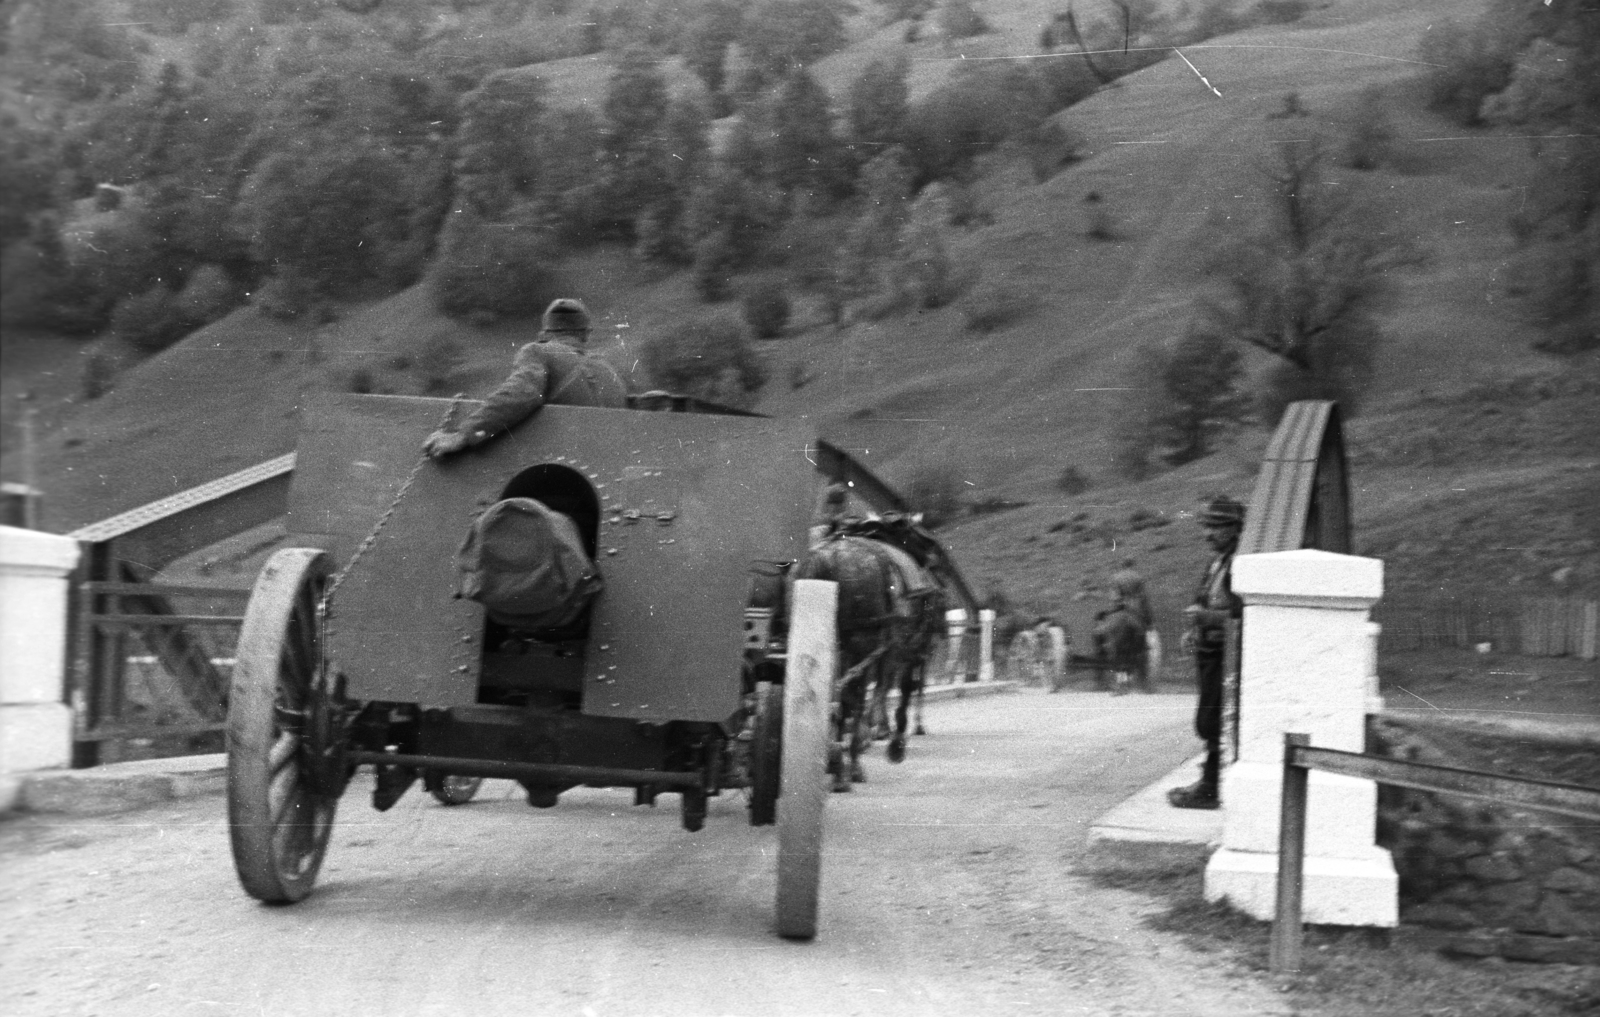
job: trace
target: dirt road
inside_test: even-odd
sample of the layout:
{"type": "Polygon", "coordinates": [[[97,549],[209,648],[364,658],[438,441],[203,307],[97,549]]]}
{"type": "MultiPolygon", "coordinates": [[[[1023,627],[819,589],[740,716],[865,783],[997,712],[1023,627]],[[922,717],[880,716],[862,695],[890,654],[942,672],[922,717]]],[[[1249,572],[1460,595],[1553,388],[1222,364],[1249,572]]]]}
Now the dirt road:
{"type": "Polygon", "coordinates": [[[686,834],[666,796],[657,810],[634,808],[625,791],[574,791],[551,811],[532,810],[510,783],[489,782],[473,805],[447,809],[415,791],[388,814],[371,811],[360,780],[345,797],[319,889],[301,905],[270,909],[247,899],[234,882],[220,797],[95,820],[35,817],[0,824],[0,1010],[11,1017],[152,1014],[168,1017],[422,1017],[426,1015],[932,1015],[1091,1014],[1234,1017],[1287,1012],[1269,988],[1227,974],[1169,937],[1141,927],[1138,896],[1095,886],[1073,870],[1091,821],[1191,753],[1190,697],[1027,692],[929,705],[929,737],[916,740],[903,767],[869,756],[869,783],[827,803],[820,932],[814,943],[788,943],[773,935],[774,831],[748,827],[741,797],[715,799],[704,831],[686,834]]]}

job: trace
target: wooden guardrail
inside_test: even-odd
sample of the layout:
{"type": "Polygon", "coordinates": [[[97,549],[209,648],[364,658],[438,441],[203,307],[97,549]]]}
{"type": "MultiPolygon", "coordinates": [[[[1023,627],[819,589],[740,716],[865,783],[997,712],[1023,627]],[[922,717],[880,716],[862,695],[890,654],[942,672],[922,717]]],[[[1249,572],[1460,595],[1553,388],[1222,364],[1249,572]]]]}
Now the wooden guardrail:
{"type": "Polygon", "coordinates": [[[1309,770],[1314,769],[1372,780],[1379,783],[1488,800],[1512,806],[1549,811],[1600,822],[1600,788],[1501,775],[1310,746],[1309,734],[1286,733],[1284,737],[1284,765],[1280,813],[1279,861],[1269,963],[1273,974],[1299,971],[1302,957],[1302,893],[1309,770]]]}

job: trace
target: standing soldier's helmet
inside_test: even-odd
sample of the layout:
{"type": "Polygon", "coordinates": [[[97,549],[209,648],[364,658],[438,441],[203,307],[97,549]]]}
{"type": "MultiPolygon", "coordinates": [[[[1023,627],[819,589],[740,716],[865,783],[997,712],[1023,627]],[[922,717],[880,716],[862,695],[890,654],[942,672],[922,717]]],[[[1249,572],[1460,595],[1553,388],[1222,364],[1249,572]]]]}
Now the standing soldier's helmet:
{"type": "Polygon", "coordinates": [[[1201,514],[1199,520],[1202,526],[1210,528],[1242,528],[1245,516],[1245,507],[1236,500],[1226,497],[1216,497],[1211,500],[1201,514]]]}
{"type": "Polygon", "coordinates": [[[590,329],[590,316],[585,306],[580,300],[569,298],[561,298],[553,301],[544,313],[542,321],[542,331],[546,333],[587,333],[590,329]]]}

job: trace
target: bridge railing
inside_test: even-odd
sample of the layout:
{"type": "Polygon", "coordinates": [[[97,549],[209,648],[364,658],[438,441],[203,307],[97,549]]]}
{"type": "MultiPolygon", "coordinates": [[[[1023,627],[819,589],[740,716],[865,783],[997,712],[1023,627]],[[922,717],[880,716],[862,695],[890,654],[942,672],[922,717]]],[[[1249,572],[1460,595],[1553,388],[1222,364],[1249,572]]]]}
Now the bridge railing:
{"type": "Polygon", "coordinates": [[[136,582],[87,581],[76,584],[71,644],[75,766],[101,763],[101,747],[108,742],[194,737],[222,731],[225,722],[226,696],[247,590],[136,582]]]}
{"type": "Polygon", "coordinates": [[[1276,900],[1268,963],[1273,974],[1299,971],[1302,959],[1302,891],[1309,771],[1316,769],[1384,784],[1488,800],[1526,808],[1551,811],[1600,823],[1600,788],[1523,778],[1310,746],[1309,734],[1285,733],[1276,900]]]}

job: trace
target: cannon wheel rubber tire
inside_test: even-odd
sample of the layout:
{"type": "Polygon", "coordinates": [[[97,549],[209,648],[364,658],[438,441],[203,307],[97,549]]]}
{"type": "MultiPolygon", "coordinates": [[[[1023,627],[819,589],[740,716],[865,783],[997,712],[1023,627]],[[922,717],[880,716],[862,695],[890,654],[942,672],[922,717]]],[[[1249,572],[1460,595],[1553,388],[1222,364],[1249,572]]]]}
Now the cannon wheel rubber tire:
{"type": "MultiPolygon", "coordinates": [[[[831,686],[838,674],[828,674],[818,684],[804,679],[795,667],[794,648],[804,640],[791,628],[790,653],[783,695],[782,788],[777,820],[779,842],[776,904],[778,934],[787,939],[810,940],[816,933],[820,879],[823,809],[831,787],[826,764],[830,749],[831,686]]],[[[836,633],[829,636],[836,643],[836,633]]]]}
{"type": "Polygon", "coordinates": [[[446,774],[440,777],[438,787],[429,789],[432,797],[441,804],[447,806],[456,806],[466,804],[474,798],[481,786],[483,778],[446,774]]]}
{"type": "Polygon", "coordinates": [[[313,785],[306,744],[311,718],[326,711],[327,692],[323,679],[321,635],[317,610],[330,570],[328,558],[317,549],[291,548],[278,551],[268,562],[254,586],[240,633],[231,685],[227,725],[227,790],[232,852],[240,882],[250,895],[266,903],[285,904],[299,901],[310,893],[328,845],[338,796],[319,793],[313,785]]]}
{"type": "Polygon", "coordinates": [[[750,823],[754,826],[769,826],[775,824],[781,785],[783,711],[783,686],[768,682],[758,682],[756,686],[756,702],[750,761],[750,823]]]}

